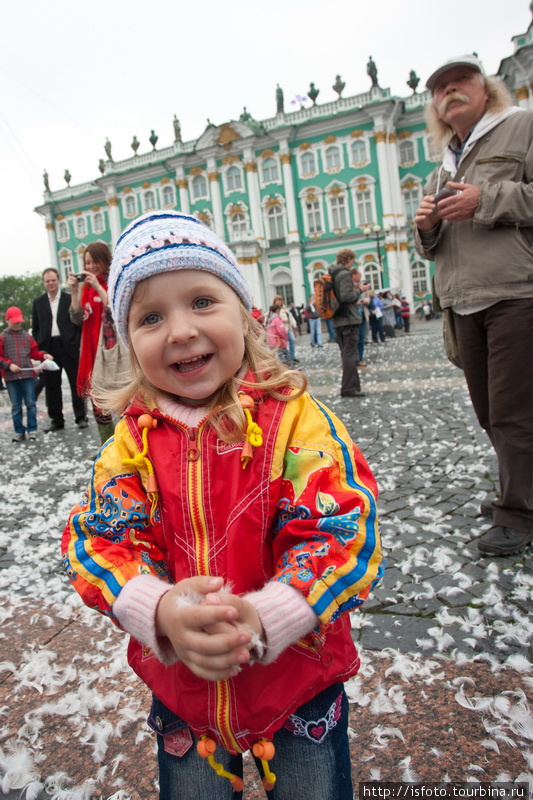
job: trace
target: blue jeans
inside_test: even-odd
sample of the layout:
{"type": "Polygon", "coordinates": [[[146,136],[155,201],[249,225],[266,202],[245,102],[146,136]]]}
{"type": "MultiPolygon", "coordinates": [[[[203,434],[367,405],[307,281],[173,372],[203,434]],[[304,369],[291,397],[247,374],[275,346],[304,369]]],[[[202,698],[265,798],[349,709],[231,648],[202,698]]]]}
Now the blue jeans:
{"type": "Polygon", "coordinates": [[[289,336],[288,343],[289,355],[291,360],[294,360],[296,356],[295,351],[295,336],[291,328],[288,331],[288,338],[289,336]]]}
{"type": "MultiPolygon", "coordinates": [[[[266,793],[269,800],[301,800],[308,797],[315,797],[321,800],[353,800],[348,734],[348,701],[341,683],[332,685],[299,708],[274,735],[273,742],[277,751],[269,766],[277,778],[274,788],[266,793]]],[[[242,792],[234,792],[228,779],[219,777],[210,766],[206,759],[200,757],[196,750],[196,738],[193,734],[194,745],[181,757],[167,753],[164,748],[164,736],[158,735],[158,753],[161,800],[242,800],[242,792]]],[[[169,733],[186,724],[154,697],[149,723],[163,720],[169,733]]],[[[242,778],[242,755],[232,755],[218,746],[214,758],[227,770],[242,778]]],[[[260,763],[256,761],[259,773],[263,775],[260,763]]]]}
{"type": "Polygon", "coordinates": [[[37,430],[37,423],[35,393],[34,389],[35,381],[34,377],[23,379],[7,380],[6,384],[12,408],[11,410],[14,429],[17,434],[24,434],[26,431],[33,432],[37,430]],[[23,420],[23,402],[26,407],[27,415],[27,428],[24,427],[23,420]]]}
{"type": "Polygon", "coordinates": [[[364,354],[366,334],[366,320],[364,317],[359,327],[358,353],[358,361],[364,361],[364,354]]]}
{"type": "Polygon", "coordinates": [[[336,335],[335,330],[333,324],[332,318],[330,318],[325,320],[328,331],[330,341],[336,341],[336,335]]]}
{"type": "Polygon", "coordinates": [[[314,319],[310,317],[309,319],[310,333],[310,342],[311,346],[317,345],[318,346],[322,346],[322,341],[321,318],[319,317],[314,319]]]}

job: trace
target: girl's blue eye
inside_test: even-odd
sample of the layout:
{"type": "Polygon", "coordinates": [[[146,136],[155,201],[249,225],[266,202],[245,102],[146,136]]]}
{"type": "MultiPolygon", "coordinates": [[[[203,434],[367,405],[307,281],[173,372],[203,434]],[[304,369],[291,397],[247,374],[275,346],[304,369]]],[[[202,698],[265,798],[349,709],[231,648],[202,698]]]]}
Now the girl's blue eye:
{"type": "Polygon", "coordinates": [[[153,325],[157,323],[160,319],[159,315],[155,313],[151,313],[146,316],[143,321],[145,325],[153,325]]]}
{"type": "Polygon", "coordinates": [[[198,298],[195,303],[195,307],[199,309],[204,309],[210,306],[212,302],[210,299],[206,298],[198,298]]]}

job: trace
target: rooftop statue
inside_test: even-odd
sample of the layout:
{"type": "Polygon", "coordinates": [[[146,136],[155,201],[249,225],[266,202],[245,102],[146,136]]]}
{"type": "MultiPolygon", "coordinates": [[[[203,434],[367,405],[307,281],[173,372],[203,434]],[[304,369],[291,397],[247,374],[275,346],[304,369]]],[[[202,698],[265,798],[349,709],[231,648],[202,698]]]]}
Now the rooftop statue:
{"type": "Polygon", "coordinates": [[[414,95],[416,92],[416,90],[420,80],[415,71],[411,70],[409,74],[409,80],[406,82],[408,86],[412,89],[414,95]]]}
{"type": "Polygon", "coordinates": [[[310,87],[307,93],[307,95],[312,101],[314,106],[315,104],[316,106],[316,100],[318,96],[320,90],[315,88],[315,84],[311,81],[310,86],[310,87]]]}
{"type": "Polygon", "coordinates": [[[180,123],[175,114],[173,119],[174,135],[174,141],[180,143],[182,142],[181,128],[180,123]]]}
{"type": "Polygon", "coordinates": [[[108,138],[106,138],[106,141],[104,147],[107,157],[109,161],[113,161],[112,154],[112,146],[108,138]]]}
{"type": "Polygon", "coordinates": [[[46,192],[50,192],[49,177],[47,170],[45,169],[43,173],[43,179],[45,190],[46,192]]]}
{"type": "Polygon", "coordinates": [[[131,147],[133,150],[135,155],[137,155],[137,151],[140,145],[140,143],[135,134],[131,143],[131,147]]]}
{"type": "Polygon", "coordinates": [[[67,184],[67,186],[70,186],[71,176],[72,178],[71,174],[68,169],[66,169],[64,175],[64,179],[67,184]]]}
{"type": "Polygon", "coordinates": [[[284,113],[284,97],[283,92],[278,83],[276,91],[276,114],[284,113]]]}
{"type": "Polygon", "coordinates": [[[378,73],[376,65],[371,56],[369,56],[369,60],[367,64],[367,75],[371,78],[372,84],[372,88],[378,87],[378,81],[377,77],[378,73]]]}
{"type": "Polygon", "coordinates": [[[98,167],[101,174],[103,175],[105,171],[105,163],[103,159],[100,159],[99,162],[98,167]]]}
{"type": "Polygon", "coordinates": [[[158,139],[158,137],[155,133],[153,129],[151,131],[151,136],[150,134],[149,140],[152,145],[153,150],[155,150],[158,139]]]}
{"type": "Polygon", "coordinates": [[[342,92],[345,87],[345,82],[343,82],[340,75],[338,75],[337,74],[335,83],[332,87],[334,91],[338,94],[338,99],[340,99],[342,94],[342,92]]]}

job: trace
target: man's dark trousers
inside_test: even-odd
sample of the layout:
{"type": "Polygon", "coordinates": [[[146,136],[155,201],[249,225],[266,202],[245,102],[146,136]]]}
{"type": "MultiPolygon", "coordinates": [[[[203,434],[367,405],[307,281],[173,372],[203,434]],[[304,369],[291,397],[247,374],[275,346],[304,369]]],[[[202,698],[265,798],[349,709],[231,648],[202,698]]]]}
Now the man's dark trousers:
{"type": "Polygon", "coordinates": [[[86,419],[86,413],[85,400],[77,394],[76,385],[78,366],[78,360],[67,353],[61,337],[51,337],[48,351],[61,369],[57,371],[48,371],[44,373],[46,403],[49,417],[54,425],[64,426],[62,387],[62,369],[66,372],[71,390],[72,402],[76,423],[86,419]]]}
{"type": "Polygon", "coordinates": [[[359,325],[346,325],[335,328],[336,337],[341,351],[342,369],[341,395],[349,395],[361,391],[361,387],[360,380],[357,368],[359,332],[359,325]]]}
{"type": "Polygon", "coordinates": [[[480,425],[486,430],[497,454],[500,474],[501,497],[493,505],[493,524],[525,532],[533,532],[533,370],[531,362],[533,334],[533,298],[501,301],[482,311],[467,315],[454,314],[454,320],[459,350],[470,395],[480,425]]]}

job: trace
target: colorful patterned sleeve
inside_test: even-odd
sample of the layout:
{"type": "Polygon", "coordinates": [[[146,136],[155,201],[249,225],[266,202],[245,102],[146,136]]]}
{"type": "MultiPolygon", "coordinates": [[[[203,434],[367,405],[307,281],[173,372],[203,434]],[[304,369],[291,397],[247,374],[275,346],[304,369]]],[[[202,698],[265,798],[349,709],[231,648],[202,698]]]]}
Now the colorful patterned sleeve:
{"type": "Polygon", "coordinates": [[[376,502],[377,488],[375,480],[363,456],[351,440],[344,426],[333,413],[314,398],[305,395],[298,400],[292,400],[283,420],[279,440],[285,443],[285,453],[278,455],[283,461],[277,523],[274,533],[275,580],[292,585],[302,592],[323,624],[332,623],[341,613],[360,607],[383,574],[382,558],[376,502]]]}
{"type": "Polygon", "coordinates": [[[126,581],[140,574],[151,574],[161,579],[167,579],[166,555],[162,548],[161,522],[158,507],[152,513],[150,500],[144,488],[139,473],[123,466],[122,459],[133,456],[137,451],[125,424],[122,420],[117,426],[114,437],[102,449],[94,465],[89,487],[81,503],[73,509],[63,534],[62,549],[64,567],[73,585],[87,605],[114,619],[112,607],[126,581]]]}

